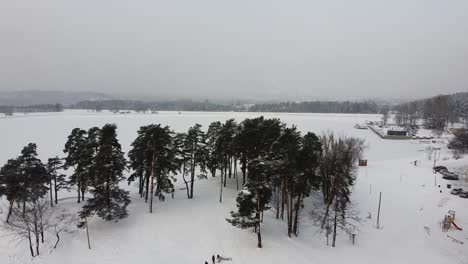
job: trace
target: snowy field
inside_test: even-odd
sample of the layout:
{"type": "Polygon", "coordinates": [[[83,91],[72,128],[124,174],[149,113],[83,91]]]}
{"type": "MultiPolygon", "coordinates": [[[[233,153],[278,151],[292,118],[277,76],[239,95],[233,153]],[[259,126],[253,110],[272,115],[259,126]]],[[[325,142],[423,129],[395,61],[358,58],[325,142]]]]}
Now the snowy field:
{"type": "MultiPolygon", "coordinates": [[[[235,207],[235,180],[227,183],[232,185],[226,190],[222,205],[218,201],[219,177],[195,182],[195,198],[188,201],[178,182],[174,199],[168,199],[163,203],[157,202],[153,214],[148,213],[147,205],[140,199],[134,186],[126,187],[131,190],[132,202],[129,208],[129,217],[116,223],[108,223],[96,218],[89,222],[92,250],[88,250],[85,230],[78,230],[64,235],[57,249],[52,252],[50,243],[45,245],[39,258],[31,259],[26,244],[13,241],[0,232],[0,263],[45,263],[49,264],[98,263],[165,263],[178,264],[210,262],[211,255],[218,254],[233,258],[226,264],[275,263],[293,263],[304,264],[327,263],[468,263],[468,200],[450,195],[445,182],[439,175],[434,176],[431,169],[433,162],[427,159],[426,144],[421,144],[417,141],[396,141],[380,139],[373,131],[353,129],[354,124],[381,120],[379,115],[245,113],[160,112],[156,114],[113,114],[108,112],[96,113],[75,110],[57,113],[18,115],[0,119],[0,164],[17,155],[28,142],[37,142],[39,157],[44,161],[56,155],[63,156],[63,146],[71,130],[76,127],[86,129],[92,126],[101,126],[107,123],[115,123],[118,127],[118,137],[124,151],[128,151],[140,125],[155,123],[168,125],[177,132],[185,131],[196,123],[200,123],[206,131],[208,123],[234,118],[238,121],[262,115],[268,118],[276,117],[290,125],[295,125],[304,133],[310,131],[320,133],[330,130],[339,134],[360,137],[366,140],[368,147],[365,154],[369,167],[360,169],[353,195],[353,206],[364,219],[371,213],[372,218],[361,224],[354,246],[346,235],[342,234],[338,239],[336,248],[326,246],[325,237],[309,220],[311,211],[307,209],[302,212],[302,224],[299,237],[287,238],[286,223],[275,219],[272,212],[266,213],[262,231],[264,249],[256,249],[256,235],[248,230],[242,230],[232,227],[225,219],[235,207]],[[447,233],[441,231],[440,222],[450,209],[456,211],[456,223],[465,230],[459,231],[452,229],[447,233]],[[378,197],[382,191],[381,229],[376,228],[378,197]],[[465,243],[455,243],[447,234],[465,243]],[[414,160],[418,160],[418,165],[414,166],[414,160]]],[[[442,153],[438,164],[453,168],[468,164],[468,159],[452,160],[449,152],[442,146],[442,153]]],[[[61,201],[60,206],[78,209],[74,199],[61,201]]],[[[456,185],[465,188],[466,179],[461,179],[456,185]]],[[[64,193],[60,196],[75,197],[75,193],[64,193]]]]}

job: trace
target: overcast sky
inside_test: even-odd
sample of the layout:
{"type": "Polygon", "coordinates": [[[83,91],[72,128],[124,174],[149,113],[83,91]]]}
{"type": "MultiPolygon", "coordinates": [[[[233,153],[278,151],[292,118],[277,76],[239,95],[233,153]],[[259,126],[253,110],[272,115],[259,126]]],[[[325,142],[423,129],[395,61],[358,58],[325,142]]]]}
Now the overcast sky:
{"type": "Polygon", "coordinates": [[[97,91],[115,94],[178,97],[218,98],[297,99],[332,98],[415,97],[468,90],[468,0],[346,0],[340,1],[244,0],[176,0],[122,1],[118,0],[38,1],[0,0],[0,91],[31,90],[97,91]]]}

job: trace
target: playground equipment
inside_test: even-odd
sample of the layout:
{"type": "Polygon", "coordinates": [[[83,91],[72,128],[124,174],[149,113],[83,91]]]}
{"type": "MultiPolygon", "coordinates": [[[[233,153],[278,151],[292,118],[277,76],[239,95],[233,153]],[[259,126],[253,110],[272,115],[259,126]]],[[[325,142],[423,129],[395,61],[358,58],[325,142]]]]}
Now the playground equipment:
{"type": "Polygon", "coordinates": [[[455,218],[455,211],[449,209],[448,214],[449,215],[445,215],[444,219],[442,222],[442,231],[446,232],[451,228],[452,224],[457,230],[462,231],[462,228],[455,224],[457,223],[454,222],[455,218]]]}

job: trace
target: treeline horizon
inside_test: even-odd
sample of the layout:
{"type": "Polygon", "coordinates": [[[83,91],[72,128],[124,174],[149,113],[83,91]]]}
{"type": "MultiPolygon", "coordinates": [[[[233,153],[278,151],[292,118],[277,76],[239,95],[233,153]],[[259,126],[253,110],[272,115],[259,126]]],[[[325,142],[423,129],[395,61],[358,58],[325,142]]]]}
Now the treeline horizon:
{"type": "Polygon", "coordinates": [[[231,111],[238,112],[281,112],[304,113],[380,113],[382,106],[373,101],[354,102],[348,101],[318,101],[296,102],[263,103],[251,104],[224,104],[214,103],[207,100],[202,102],[198,101],[183,100],[156,102],[147,102],[135,100],[89,100],[87,101],[82,101],[70,107],[73,109],[86,109],[98,111],[105,110],[113,111],[128,110],[133,110],[138,112],[149,111],[197,111],[220,112],[227,112],[231,111]]]}
{"type": "Polygon", "coordinates": [[[376,100],[354,101],[339,101],[323,100],[296,102],[291,101],[267,103],[249,103],[245,102],[225,103],[219,103],[208,100],[203,101],[191,100],[141,101],[143,100],[117,99],[89,100],[80,101],[75,104],[66,105],[58,103],[54,104],[12,105],[0,105],[0,113],[4,113],[10,115],[15,112],[25,113],[34,112],[59,112],[65,109],[81,109],[97,111],[107,110],[116,112],[125,110],[141,112],[152,111],[152,112],[163,111],[196,111],[219,112],[259,112],[302,113],[340,113],[363,114],[385,114],[389,111],[393,111],[397,114],[396,121],[399,125],[405,125],[414,124],[416,119],[441,119],[442,114],[447,121],[454,121],[466,115],[468,102],[468,92],[442,95],[420,99],[398,104],[391,104],[376,100]],[[440,114],[434,113],[441,111],[445,113],[440,114]]]}

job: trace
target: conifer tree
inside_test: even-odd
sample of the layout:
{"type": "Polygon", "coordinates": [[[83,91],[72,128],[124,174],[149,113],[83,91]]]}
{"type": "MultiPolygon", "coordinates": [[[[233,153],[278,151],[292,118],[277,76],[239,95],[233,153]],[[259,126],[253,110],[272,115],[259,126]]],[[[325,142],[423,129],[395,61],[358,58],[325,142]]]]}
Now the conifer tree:
{"type": "Polygon", "coordinates": [[[190,171],[190,190],[189,199],[193,199],[193,193],[195,177],[195,171],[196,167],[199,167],[202,173],[206,173],[206,163],[207,151],[204,132],[201,129],[201,125],[195,124],[196,126],[190,127],[185,138],[185,149],[184,153],[189,156],[188,163],[190,171]]]}
{"type": "Polygon", "coordinates": [[[24,147],[19,158],[18,159],[20,163],[20,177],[23,179],[22,182],[24,184],[26,196],[24,198],[23,202],[30,201],[35,201],[47,194],[48,190],[47,184],[49,183],[49,179],[46,168],[39,158],[37,158],[37,147],[35,143],[30,143],[24,147]]]}
{"type": "Polygon", "coordinates": [[[24,181],[24,177],[21,176],[20,169],[20,161],[16,158],[14,159],[9,159],[5,165],[0,169],[0,197],[5,195],[9,203],[9,207],[6,220],[6,223],[9,223],[9,219],[12,213],[13,204],[22,200],[26,200],[26,185],[24,181]]]}
{"type": "Polygon", "coordinates": [[[69,167],[73,167],[74,171],[70,178],[69,183],[71,185],[76,185],[77,189],[77,202],[80,203],[82,199],[81,197],[82,189],[82,185],[85,172],[85,165],[82,161],[82,156],[85,151],[86,145],[86,131],[79,128],[74,128],[68,138],[63,152],[68,155],[66,156],[64,165],[64,169],[68,169],[69,167]]]}
{"type": "Polygon", "coordinates": [[[153,198],[156,194],[161,201],[165,199],[164,193],[174,193],[174,187],[172,182],[176,180],[170,175],[179,172],[181,163],[179,157],[180,153],[179,146],[175,144],[174,134],[168,126],[164,127],[154,125],[143,126],[139,129],[137,138],[132,144],[133,148],[131,151],[131,166],[138,169],[142,175],[145,175],[145,183],[146,192],[145,199],[146,203],[150,197],[149,209],[151,214],[153,209],[153,198]]]}
{"type": "Polygon", "coordinates": [[[216,170],[221,168],[219,167],[221,163],[218,159],[218,156],[216,152],[217,141],[219,137],[219,133],[221,129],[222,125],[221,122],[217,121],[211,123],[206,134],[207,149],[208,157],[206,163],[207,161],[207,167],[211,173],[212,177],[216,177],[216,170]]]}
{"type": "Polygon", "coordinates": [[[225,219],[234,226],[242,229],[251,228],[253,227],[257,235],[257,247],[262,249],[261,224],[261,216],[263,215],[263,211],[268,209],[267,206],[271,198],[271,189],[268,180],[267,174],[268,168],[262,160],[256,159],[249,164],[249,170],[250,176],[244,188],[239,192],[236,200],[238,209],[237,212],[231,211],[231,218],[225,219]]]}
{"type": "Polygon", "coordinates": [[[281,135],[272,146],[269,158],[273,160],[275,165],[274,170],[276,172],[278,179],[274,182],[280,185],[278,187],[281,191],[281,215],[283,220],[284,210],[286,207],[287,225],[288,236],[291,236],[292,232],[292,224],[294,217],[293,202],[296,197],[298,197],[298,192],[295,188],[301,185],[299,177],[299,163],[301,144],[301,138],[300,133],[294,126],[290,128],[285,128],[281,135]]]}
{"type": "Polygon", "coordinates": [[[127,207],[130,202],[129,192],[124,190],[119,187],[119,183],[124,179],[123,172],[126,165],[124,154],[121,150],[121,146],[117,139],[116,129],[116,125],[112,124],[105,124],[101,130],[101,135],[99,139],[97,152],[93,162],[93,171],[95,171],[95,175],[90,182],[92,198],[88,199],[80,212],[80,218],[88,218],[95,214],[107,221],[117,220],[124,218],[128,215],[127,207]]]}
{"type": "Polygon", "coordinates": [[[138,135],[136,139],[131,144],[132,149],[128,152],[129,162],[129,167],[134,171],[127,180],[129,184],[134,181],[138,178],[139,180],[139,192],[141,198],[146,195],[145,189],[145,185],[146,179],[149,179],[149,175],[145,161],[145,149],[147,148],[146,135],[146,129],[148,129],[148,126],[142,126],[138,131],[138,135]]]}
{"type": "Polygon", "coordinates": [[[58,173],[58,170],[62,168],[62,161],[59,157],[55,157],[53,158],[49,158],[47,164],[47,172],[49,176],[49,181],[50,203],[52,208],[53,206],[53,202],[55,199],[55,204],[59,203],[58,202],[58,191],[61,189],[66,188],[67,184],[66,180],[66,176],[64,174],[58,173]],[[53,193],[55,194],[55,198],[53,198],[53,193]]]}

